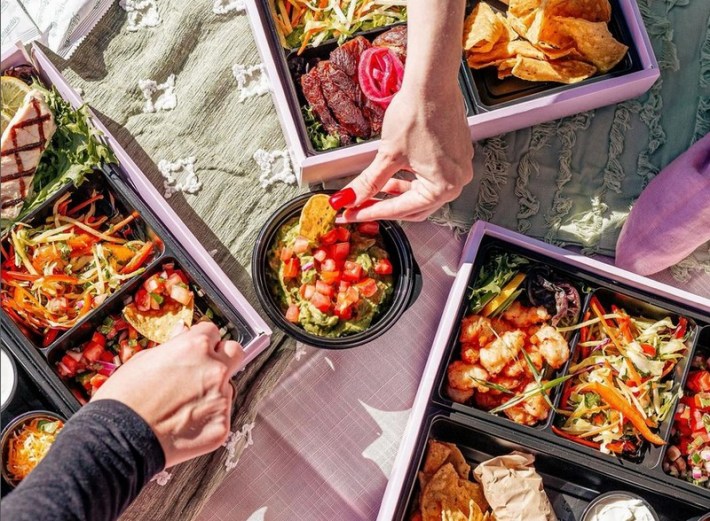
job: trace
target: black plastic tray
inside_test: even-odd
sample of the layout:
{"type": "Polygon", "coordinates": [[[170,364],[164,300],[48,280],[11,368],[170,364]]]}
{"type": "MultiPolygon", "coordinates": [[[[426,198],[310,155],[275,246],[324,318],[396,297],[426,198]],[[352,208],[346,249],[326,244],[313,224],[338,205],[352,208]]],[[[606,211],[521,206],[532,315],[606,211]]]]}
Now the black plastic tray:
{"type": "MultiPolygon", "coordinates": [[[[151,273],[167,262],[174,262],[181,267],[191,281],[193,286],[201,291],[197,301],[205,302],[213,311],[220,322],[228,324],[232,338],[246,346],[257,335],[242,317],[235,313],[221,292],[185,250],[172,233],[143,201],[114,165],[108,165],[102,170],[94,172],[86,183],[78,188],[70,184],[61,191],[81,192],[96,186],[109,191],[113,196],[128,212],[137,210],[146,226],[145,231],[163,242],[161,253],[153,258],[146,271],[151,273]]],[[[82,343],[97,324],[101,322],[109,310],[114,309],[144,280],[145,274],[126,281],[114,294],[46,348],[39,347],[25,335],[15,322],[4,312],[0,313],[4,341],[8,349],[21,363],[31,378],[35,381],[55,407],[68,416],[79,410],[81,404],[55,372],[53,366],[57,354],[82,343]]],[[[51,207],[59,195],[47,202],[24,222],[32,223],[32,219],[41,218],[51,207]]]]}
{"type": "MultiPolygon", "coordinates": [[[[331,151],[355,146],[359,143],[337,147],[326,151],[317,151],[309,138],[301,108],[306,102],[301,92],[300,84],[293,73],[295,69],[293,65],[296,59],[312,63],[328,58],[331,51],[338,46],[337,40],[333,39],[326,40],[316,47],[307,47],[301,55],[297,56],[297,50],[284,48],[280,43],[272,14],[269,0],[261,0],[256,3],[259,10],[261,26],[264,27],[269,43],[270,50],[277,63],[279,80],[285,89],[288,102],[288,108],[293,119],[297,124],[300,141],[310,156],[321,154],[331,151]]],[[[474,115],[475,110],[465,72],[468,68],[462,60],[459,76],[459,83],[466,108],[466,116],[474,115]]],[[[371,41],[380,34],[402,23],[360,32],[353,36],[362,36],[371,41]]]]}
{"type": "Polygon", "coordinates": [[[421,430],[416,449],[417,456],[410,464],[397,511],[393,519],[400,521],[409,521],[416,495],[419,491],[417,471],[421,468],[428,440],[433,439],[456,444],[461,450],[473,470],[477,464],[494,457],[504,455],[514,451],[535,455],[535,468],[543,480],[545,491],[560,521],[580,521],[582,514],[589,503],[600,494],[611,491],[626,491],[643,496],[656,511],[661,521],[684,521],[706,513],[707,509],[689,504],[680,498],[658,494],[635,482],[633,476],[626,472],[610,474],[604,469],[589,465],[587,461],[576,461],[572,464],[550,446],[533,439],[522,437],[496,426],[483,426],[460,416],[437,412],[427,417],[421,430]]]}
{"type": "MultiPolygon", "coordinates": [[[[17,358],[9,348],[3,339],[2,346],[8,356],[12,358],[16,368],[16,378],[17,383],[14,395],[1,414],[1,423],[3,428],[7,425],[14,419],[23,414],[31,411],[42,410],[54,412],[60,416],[66,417],[69,411],[61,407],[57,407],[55,403],[56,398],[51,393],[44,390],[30,377],[26,369],[22,360],[17,358]]],[[[1,495],[4,496],[13,489],[2,478],[1,495]]]]}
{"type": "MultiPolygon", "coordinates": [[[[549,95],[559,93],[582,85],[586,85],[637,71],[642,70],[641,63],[622,10],[618,0],[610,0],[612,8],[612,14],[608,29],[617,40],[629,47],[629,51],[619,64],[607,73],[596,75],[579,83],[569,85],[550,82],[532,82],[513,77],[509,77],[502,80],[498,79],[496,67],[488,67],[481,69],[471,69],[464,60],[464,75],[477,112],[484,112],[549,95]]],[[[495,11],[506,12],[507,6],[499,0],[486,0],[495,11]]],[[[471,12],[479,0],[468,0],[466,14],[471,12]]]]}
{"type": "MultiPolygon", "coordinates": [[[[547,422],[533,427],[518,424],[503,416],[498,416],[473,406],[453,402],[446,394],[447,368],[450,362],[458,357],[459,345],[459,325],[468,308],[468,292],[459,306],[456,321],[457,327],[453,328],[447,342],[447,349],[438,368],[428,410],[431,413],[451,414],[455,418],[475,427],[485,425],[485,429],[498,428],[514,441],[527,438],[544,444],[553,453],[569,461],[569,465],[582,464],[600,471],[610,477],[626,472],[630,483],[659,494],[680,499],[690,505],[710,510],[710,491],[667,475],[662,469],[661,463],[667,446],[659,447],[646,446],[641,459],[634,461],[621,457],[603,454],[599,451],[559,437],[550,429],[557,419],[556,414],[551,414],[547,422]]],[[[479,270],[492,249],[506,251],[526,257],[537,263],[545,264],[569,278],[582,284],[584,299],[583,315],[588,305],[591,295],[595,293],[605,306],[612,300],[631,312],[636,311],[652,318],[670,315],[675,321],[680,314],[690,320],[688,326],[690,333],[687,355],[677,366],[673,377],[679,386],[683,387],[689,370],[687,362],[693,354],[700,337],[701,328],[710,324],[710,317],[694,309],[684,308],[678,304],[598,276],[594,273],[572,268],[532,251],[486,236],[479,247],[468,284],[472,285],[479,270]]],[[[657,432],[664,440],[669,441],[675,406],[657,432]]],[[[570,360],[563,369],[563,374],[574,359],[577,335],[570,340],[570,360]]],[[[553,403],[558,406],[561,395],[558,391],[553,397],[553,403]]],[[[710,334],[703,330],[703,338],[710,338],[710,334]]]]}

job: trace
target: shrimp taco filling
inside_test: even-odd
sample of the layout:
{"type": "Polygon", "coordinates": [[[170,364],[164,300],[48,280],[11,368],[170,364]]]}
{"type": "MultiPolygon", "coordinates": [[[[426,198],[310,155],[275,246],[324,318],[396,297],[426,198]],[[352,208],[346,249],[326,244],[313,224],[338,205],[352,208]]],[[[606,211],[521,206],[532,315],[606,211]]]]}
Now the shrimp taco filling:
{"type": "Polygon", "coordinates": [[[477,275],[469,296],[470,312],[462,321],[459,336],[460,354],[448,367],[446,392],[453,401],[474,406],[495,413],[503,413],[510,419],[523,425],[534,425],[547,419],[552,407],[548,392],[560,383],[560,379],[549,380],[550,375],[564,366],[570,355],[568,340],[557,328],[577,321],[581,307],[579,292],[574,286],[545,266],[532,264],[528,259],[517,255],[500,252],[492,254],[477,275]]]}

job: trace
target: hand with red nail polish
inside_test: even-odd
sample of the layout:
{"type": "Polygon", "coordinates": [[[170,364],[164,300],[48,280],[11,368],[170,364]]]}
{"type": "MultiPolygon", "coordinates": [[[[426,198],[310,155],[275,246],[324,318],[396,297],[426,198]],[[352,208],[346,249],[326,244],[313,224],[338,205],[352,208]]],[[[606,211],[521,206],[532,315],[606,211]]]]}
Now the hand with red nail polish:
{"type": "Polygon", "coordinates": [[[472,162],[473,148],[469,129],[467,125],[463,97],[458,84],[458,73],[461,53],[460,38],[450,37],[463,33],[464,0],[442,0],[436,3],[425,0],[409,0],[408,5],[408,48],[405,73],[401,90],[396,94],[385,114],[379,151],[373,162],[345,188],[331,197],[331,204],[336,210],[347,209],[336,221],[350,222],[392,219],[415,221],[424,220],[442,205],[455,199],[473,176],[472,162]],[[372,199],[381,191],[394,196],[384,200],[372,199]],[[394,175],[401,171],[408,172],[407,180],[394,175]]]}

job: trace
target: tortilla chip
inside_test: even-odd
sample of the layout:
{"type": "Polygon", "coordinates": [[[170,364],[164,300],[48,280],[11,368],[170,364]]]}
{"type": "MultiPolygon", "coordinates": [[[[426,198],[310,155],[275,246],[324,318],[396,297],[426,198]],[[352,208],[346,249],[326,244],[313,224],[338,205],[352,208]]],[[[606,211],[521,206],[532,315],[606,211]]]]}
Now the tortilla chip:
{"type": "Polygon", "coordinates": [[[498,79],[502,80],[511,76],[512,76],[512,70],[517,62],[517,58],[512,58],[505,60],[498,65],[498,79]]]}
{"type": "Polygon", "coordinates": [[[569,84],[578,82],[588,78],[596,73],[596,67],[582,61],[572,60],[545,61],[519,56],[516,64],[512,70],[512,74],[521,79],[531,81],[548,81],[569,84]]]}
{"type": "Polygon", "coordinates": [[[464,28],[463,49],[484,53],[489,52],[495,44],[507,31],[507,25],[502,17],[498,16],[486,2],[479,2],[468,17],[466,19],[464,28]]]}
{"type": "Polygon", "coordinates": [[[470,500],[474,501],[475,503],[480,509],[483,512],[487,511],[489,507],[489,504],[484,494],[483,488],[480,484],[466,480],[460,481],[461,486],[465,489],[468,496],[470,500]]]}
{"type": "Polygon", "coordinates": [[[603,73],[612,69],[622,60],[628,51],[628,47],[614,39],[605,22],[592,22],[576,18],[558,17],[554,19],[565,34],[574,41],[574,45],[578,51],[584,58],[592,63],[603,73]]]}
{"type": "Polygon", "coordinates": [[[316,241],[321,236],[327,233],[334,226],[337,213],[330,204],[328,195],[324,194],[316,194],[309,199],[302,210],[299,223],[299,234],[304,237],[312,241],[316,241]]]}
{"type": "Polygon", "coordinates": [[[543,3],[543,0],[510,0],[509,5],[508,12],[513,16],[519,18],[523,18],[527,16],[541,7],[543,3]]]}
{"type": "Polygon", "coordinates": [[[572,47],[574,41],[567,34],[559,24],[556,19],[552,17],[544,10],[540,10],[535,13],[535,17],[525,36],[527,40],[535,46],[539,48],[543,47],[553,49],[567,49],[572,47]]]}
{"type": "Polygon", "coordinates": [[[444,464],[447,460],[452,452],[451,445],[434,440],[429,440],[424,463],[422,470],[425,474],[431,475],[437,472],[444,464]]]}
{"type": "MultiPolygon", "coordinates": [[[[464,499],[459,488],[458,483],[460,479],[452,464],[444,464],[431,479],[427,485],[422,495],[421,502],[421,508],[423,521],[440,521],[444,510],[453,510],[455,507],[454,503],[459,503],[467,507],[468,502],[463,503],[464,499]]],[[[457,510],[463,510],[463,508],[457,508],[457,510]]]]}
{"type": "Polygon", "coordinates": [[[449,510],[442,511],[442,521],[485,521],[489,519],[488,514],[484,514],[480,507],[475,502],[469,501],[468,515],[460,511],[453,512],[449,510]]]}
{"type": "Polygon", "coordinates": [[[611,19],[611,6],[608,0],[547,0],[544,9],[551,16],[568,17],[582,19],[592,22],[609,22],[611,19]]]}
{"type": "Polygon", "coordinates": [[[466,461],[458,446],[452,443],[445,443],[444,445],[450,449],[450,453],[445,462],[453,464],[460,478],[466,480],[470,478],[471,468],[466,461]]]}
{"type": "Polygon", "coordinates": [[[127,322],[137,330],[142,335],[152,341],[162,344],[168,341],[175,336],[183,331],[184,327],[189,327],[192,325],[194,313],[194,298],[188,306],[181,306],[159,311],[153,310],[142,312],[132,303],[125,307],[123,311],[123,316],[127,322]]]}

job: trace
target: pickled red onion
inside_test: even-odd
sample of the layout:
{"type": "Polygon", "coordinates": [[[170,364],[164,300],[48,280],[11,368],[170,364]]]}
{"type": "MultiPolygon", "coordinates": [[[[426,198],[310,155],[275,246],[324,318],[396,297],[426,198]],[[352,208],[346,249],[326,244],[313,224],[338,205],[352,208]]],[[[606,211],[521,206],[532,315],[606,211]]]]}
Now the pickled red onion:
{"type": "Polygon", "coordinates": [[[360,87],[367,98],[386,109],[396,93],[400,90],[404,73],[404,66],[398,56],[391,50],[385,47],[371,47],[362,53],[358,67],[358,79],[360,87]]]}

